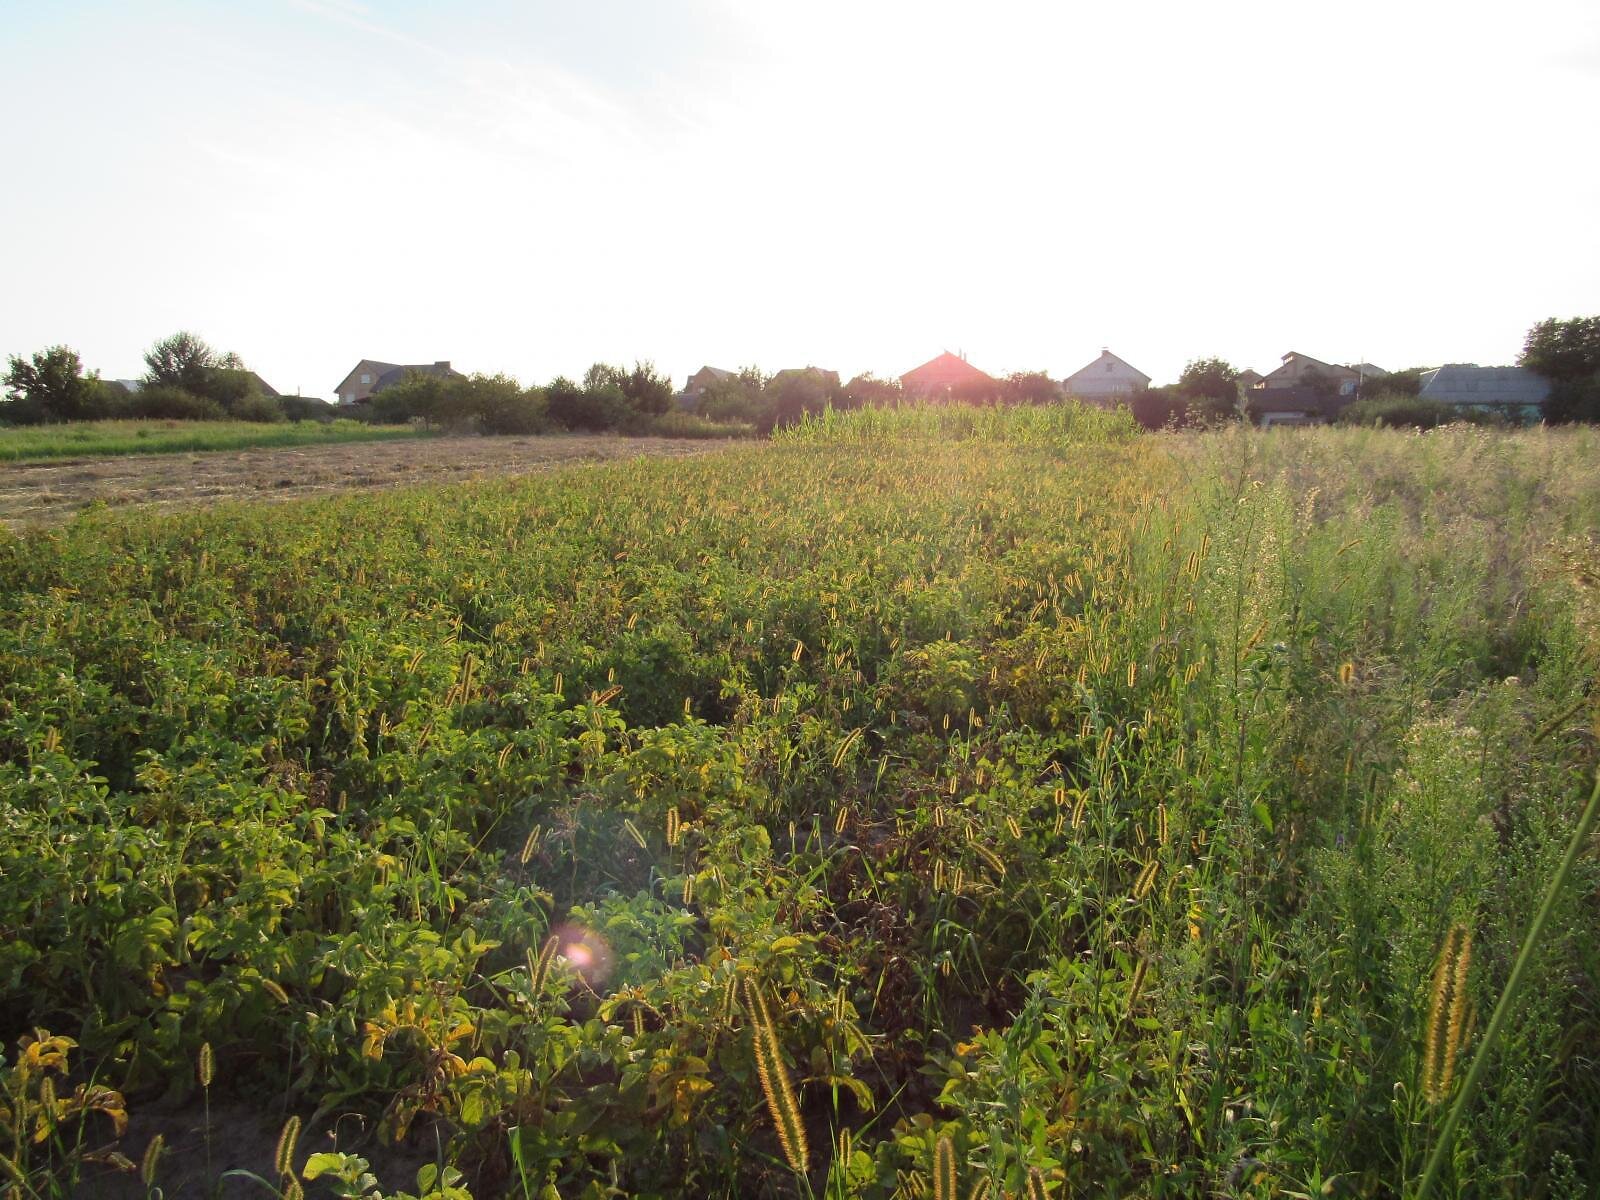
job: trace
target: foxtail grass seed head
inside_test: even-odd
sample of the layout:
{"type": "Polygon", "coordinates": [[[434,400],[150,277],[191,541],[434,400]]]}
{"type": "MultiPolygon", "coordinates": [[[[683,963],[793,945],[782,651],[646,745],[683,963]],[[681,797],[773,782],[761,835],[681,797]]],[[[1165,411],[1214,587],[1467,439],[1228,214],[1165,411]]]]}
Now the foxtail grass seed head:
{"type": "Polygon", "coordinates": [[[776,1034],[762,993],[752,980],[746,978],[744,987],[747,1011],[751,1024],[758,1077],[778,1133],[779,1141],[786,1160],[797,1175],[805,1175],[809,1169],[809,1153],[805,1129],[776,1034]]]}
{"type": "Polygon", "coordinates": [[[278,1004],[287,1006],[289,1002],[288,995],[276,981],[269,979],[262,979],[261,986],[278,1004]]]}
{"type": "Polygon", "coordinates": [[[643,835],[631,819],[625,818],[623,824],[625,832],[637,845],[642,850],[647,848],[647,842],[643,835]]]}
{"type": "Polygon", "coordinates": [[[1036,1167],[1030,1167],[1027,1178],[1027,1200],[1047,1200],[1047,1190],[1042,1172],[1036,1167]]]}
{"type": "Polygon", "coordinates": [[[213,1052],[209,1042],[204,1042],[200,1048],[198,1058],[198,1078],[202,1087],[207,1088],[211,1086],[214,1079],[215,1068],[213,1052]]]}
{"type": "Polygon", "coordinates": [[[546,939],[537,958],[529,958],[530,994],[536,998],[543,993],[551,967],[560,945],[560,936],[552,935],[546,939]]]}
{"type": "Polygon", "coordinates": [[[1130,1015],[1144,987],[1148,968],[1148,959],[1141,957],[1135,967],[1130,983],[1127,1001],[1127,1009],[1130,1015]]]}
{"type": "Polygon", "coordinates": [[[681,835],[681,828],[678,808],[674,805],[667,810],[665,835],[668,847],[676,847],[681,835]]]}
{"type": "Polygon", "coordinates": [[[536,824],[529,831],[520,855],[520,864],[526,866],[536,851],[542,836],[542,827],[536,824]]]}
{"type": "Polygon", "coordinates": [[[693,903],[695,886],[695,877],[692,875],[686,875],[684,881],[682,891],[682,904],[686,907],[693,903]]]}
{"type": "Polygon", "coordinates": [[[1133,891],[1133,899],[1140,902],[1148,896],[1154,885],[1159,867],[1159,860],[1153,858],[1145,864],[1136,881],[1133,891]]]}
{"type": "Polygon", "coordinates": [[[843,835],[849,822],[850,811],[848,805],[841,805],[837,812],[834,825],[834,830],[836,835],[843,835]]]}
{"type": "Polygon", "coordinates": [[[933,1194],[934,1200],[958,1200],[956,1191],[957,1183],[956,1159],[954,1146],[950,1137],[946,1135],[939,1138],[936,1142],[934,1156],[934,1185],[933,1194]]]}
{"type": "Polygon", "coordinates": [[[153,1187],[156,1181],[159,1164],[165,1148],[164,1134],[157,1133],[148,1144],[139,1164],[139,1175],[141,1183],[147,1188],[153,1187]]]}
{"type": "Polygon", "coordinates": [[[1355,674],[1355,669],[1352,662],[1346,661],[1339,668],[1338,675],[1339,683],[1344,686],[1349,686],[1354,682],[1355,674]]]}
{"type": "Polygon", "coordinates": [[[1453,1082],[1457,1057],[1469,1033],[1467,1016],[1470,1005],[1468,987],[1473,935],[1471,928],[1463,928],[1460,938],[1450,984],[1451,996],[1437,1084],[1437,1090],[1441,1099],[1449,1094],[1453,1082]]]}
{"type": "Polygon", "coordinates": [[[287,1120],[281,1130],[274,1152],[274,1169],[280,1178],[294,1176],[294,1161],[302,1122],[298,1115],[292,1115],[287,1120]]]}

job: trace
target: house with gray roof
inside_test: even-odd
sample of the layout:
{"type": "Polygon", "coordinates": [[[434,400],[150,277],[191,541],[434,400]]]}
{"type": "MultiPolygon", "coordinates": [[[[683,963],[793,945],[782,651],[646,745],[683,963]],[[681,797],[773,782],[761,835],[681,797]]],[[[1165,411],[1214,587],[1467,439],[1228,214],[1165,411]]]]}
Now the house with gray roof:
{"type": "Polygon", "coordinates": [[[437,376],[441,378],[459,378],[462,374],[454,370],[448,360],[437,361],[431,364],[397,364],[376,360],[362,359],[336,388],[338,404],[346,407],[367,402],[373,395],[387,387],[399,382],[411,373],[437,376]]]}
{"type": "Polygon", "coordinates": [[[1422,373],[1419,394],[1421,399],[1484,411],[1502,411],[1525,422],[1538,421],[1550,389],[1547,380],[1527,369],[1513,366],[1484,367],[1473,364],[1447,364],[1422,373]]]}

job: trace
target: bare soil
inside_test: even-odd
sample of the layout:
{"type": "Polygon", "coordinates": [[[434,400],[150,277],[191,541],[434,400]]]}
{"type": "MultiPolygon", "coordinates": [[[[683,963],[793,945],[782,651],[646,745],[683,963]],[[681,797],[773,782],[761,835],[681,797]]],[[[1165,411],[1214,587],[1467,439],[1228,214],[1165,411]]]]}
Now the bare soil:
{"type": "Polygon", "coordinates": [[[0,523],[15,526],[56,523],[96,501],[119,508],[131,505],[184,506],[227,500],[289,499],[314,495],[478,478],[519,476],[565,465],[657,456],[690,456],[725,447],[729,442],[712,440],[569,435],[526,437],[444,437],[300,447],[57,460],[21,465],[0,464],[0,523]]]}

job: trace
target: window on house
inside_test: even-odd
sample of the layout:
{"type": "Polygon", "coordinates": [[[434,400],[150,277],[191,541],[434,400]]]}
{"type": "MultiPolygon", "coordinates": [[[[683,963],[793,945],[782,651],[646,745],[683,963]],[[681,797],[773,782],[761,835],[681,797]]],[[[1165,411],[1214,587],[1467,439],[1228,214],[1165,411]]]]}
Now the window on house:
{"type": "Polygon", "coordinates": [[[1105,362],[1105,372],[1110,373],[1113,369],[1113,363],[1109,362],[1105,362]]]}
{"type": "Polygon", "coordinates": [[[369,385],[371,382],[371,377],[370,373],[363,373],[360,378],[361,385],[369,385]]]}

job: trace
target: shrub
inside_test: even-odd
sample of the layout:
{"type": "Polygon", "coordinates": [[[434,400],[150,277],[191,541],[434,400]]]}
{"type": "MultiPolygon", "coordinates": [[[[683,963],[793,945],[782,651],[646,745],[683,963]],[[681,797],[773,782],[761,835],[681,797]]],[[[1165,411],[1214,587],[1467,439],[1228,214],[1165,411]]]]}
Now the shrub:
{"type": "Polygon", "coordinates": [[[308,420],[324,423],[333,421],[339,415],[335,406],[315,397],[293,396],[279,396],[278,403],[289,421],[296,423],[308,420]]]}
{"type": "Polygon", "coordinates": [[[756,367],[746,367],[736,375],[724,380],[719,380],[707,387],[700,400],[699,413],[714,422],[741,422],[762,427],[771,427],[770,405],[763,395],[767,380],[756,367]]]}
{"type": "Polygon", "coordinates": [[[545,390],[548,417],[557,425],[571,431],[599,431],[621,428],[629,422],[632,413],[620,388],[606,383],[595,387],[581,387],[565,377],[558,377],[545,390]]]}
{"type": "Polygon", "coordinates": [[[228,411],[228,415],[237,420],[258,423],[279,423],[286,420],[285,412],[276,398],[266,396],[253,388],[232,404],[228,411]]]}
{"type": "Polygon", "coordinates": [[[1454,421],[1465,419],[1465,414],[1453,406],[1401,394],[1382,394],[1350,403],[1339,415],[1339,423],[1365,426],[1431,428],[1454,421]]]}
{"type": "Polygon", "coordinates": [[[382,424],[405,424],[418,419],[432,423],[440,422],[448,407],[446,386],[448,381],[437,376],[419,372],[409,372],[404,378],[373,395],[368,405],[367,420],[382,424]]]}
{"type": "Polygon", "coordinates": [[[190,420],[219,420],[227,416],[219,403],[167,385],[153,385],[141,389],[129,398],[126,405],[126,415],[136,418],[190,420]]]}
{"type": "Polygon", "coordinates": [[[514,378],[504,375],[486,376],[476,375],[466,380],[451,381],[454,386],[447,390],[454,417],[475,420],[484,433],[525,435],[544,432],[549,426],[545,393],[537,389],[523,389],[514,378]]]}

